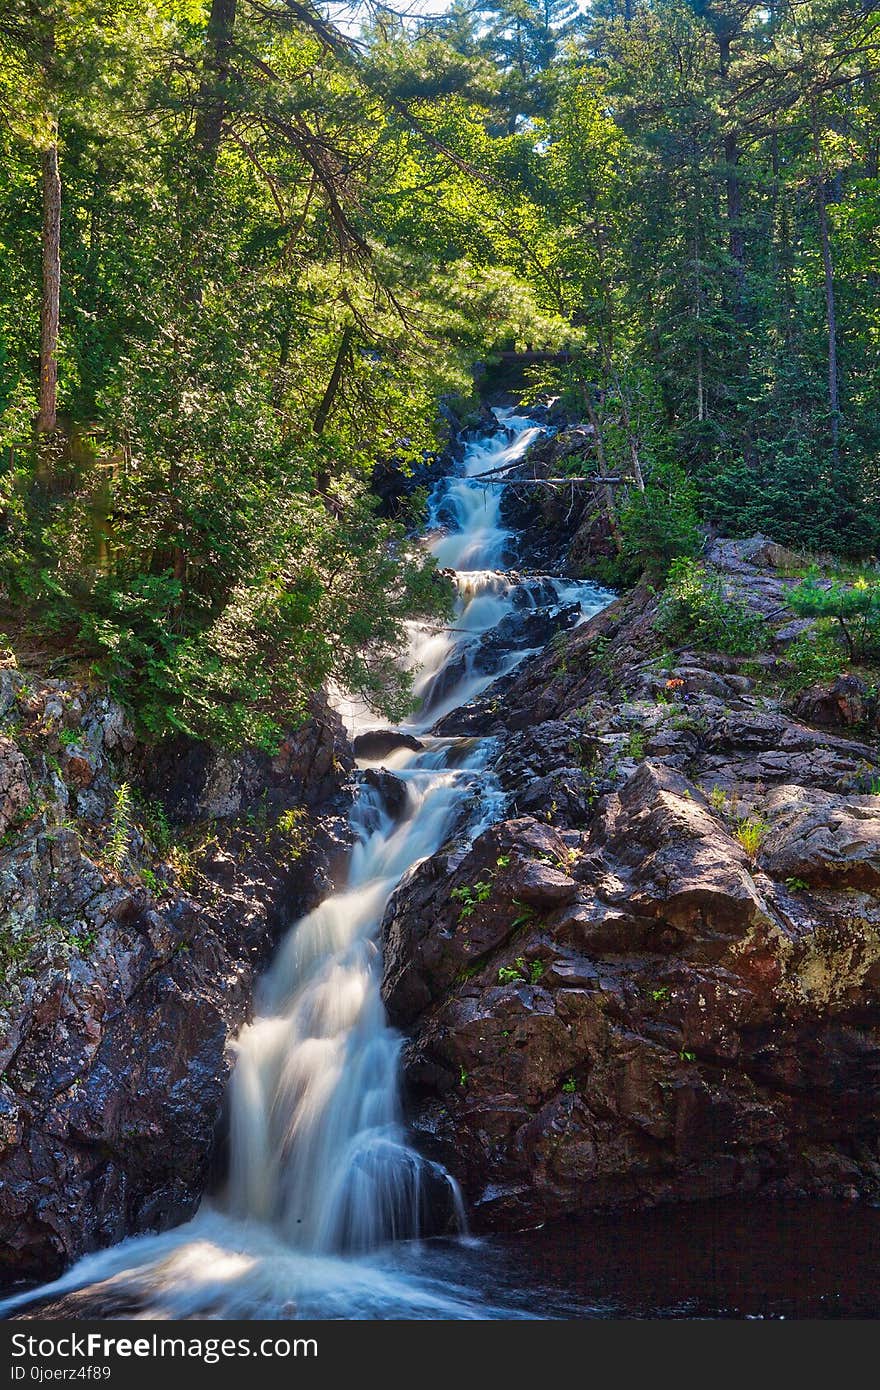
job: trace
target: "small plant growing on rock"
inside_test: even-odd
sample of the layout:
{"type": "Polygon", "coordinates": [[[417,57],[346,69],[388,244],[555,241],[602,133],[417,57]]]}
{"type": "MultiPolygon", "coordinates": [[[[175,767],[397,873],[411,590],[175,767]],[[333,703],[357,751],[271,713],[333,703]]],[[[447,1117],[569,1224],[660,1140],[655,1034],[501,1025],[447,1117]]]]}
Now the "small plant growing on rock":
{"type": "Polygon", "coordinates": [[[563,1093],[570,1094],[576,1093],[577,1087],[574,1078],[568,1077],[563,1083],[561,1089],[563,1093]]]}
{"type": "Polygon", "coordinates": [[[692,1064],[696,1059],[696,1055],[692,1050],[682,1049],[679,1053],[679,1059],[692,1064]]]}
{"type": "Polygon", "coordinates": [[[472,885],[466,885],[452,890],[450,897],[462,904],[459,914],[459,923],[473,915],[477,905],[488,900],[491,894],[492,888],[491,881],[481,880],[472,885]]]}
{"type": "Polygon", "coordinates": [[[303,808],[293,808],[283,812],[279,817],[276,826],[277,831],[285,840],[290,859],[294,861],[300,859],[307,849],[309,844],[308,821],[308,812],[303,808]]]}
{"type": "Polygon", "coordinates": [[[515,983],[526,981],[533,984],[538,984],[545,972],[545,967],[543,962],[536,960],[527,965],[524,957],[520,956],[515,959],[513,966],[501,967],[498,972],[498,982],[502,984],[515,983]]]}
{"type": "Polygon", "coordinates": [[[81,742],[82,736],[80,729],[64,728],[59,735],[59,742],[63,747],[68,748],[73,746],[81,742]]]}
{"type": "Polygon", "coordinates": [[[766,838],[770,828],[767,822],[757,816],[751,815],[745,817],[738,822],[735,831],[735,837],[751,860],[754,860],[766,838]]]}
{"type": "Polygon", "coordinates": [[[122,869],[128,855],[132,831],[132,799],[131,788],[127,782],[123,782],[115,791],[110,831],[110,838],[106,853],[106,859],[109,865],[118,872],[122,869]]]}
{"type": "Polygon", "coordinates": [[[520,970],[514,967],[505,966],[500,968],[498,972],[498,984],[504,984],[519,982],[522,978],[520,970]]]}
{"type": "Polygon", "coordinates": [[[650,991],[650,996],[653,1002],[658,1003],[663,1003],[668,1001],[670,997],[670,990],[669,986],[661,986],[650,991]]]}
{"type": "Polygon", "coordinates": [[[645,736],[643,731],[639,730],[632,730],[629,735],[626,746],[626,753],[628,757],[636,761],[642,761],[645,755],[645,736]]]}
{"type": "Polygon", "coordinates": [[[154,798],[142,798],[135,793],[137,812],[137,819],[160,855],[167,855],[172,847],[173,839],[169,820],[162,802],[154,798]]]}
{"type": "Polygon", "coordinates": [[[523,903],[519,900],[514,899],[512,904],[522,909],[519,915],[513,921],[511,925],[513,930],[533,920],[536,915],[536,909],[529,905],[523,903]]]}
{"type": "Polygon", "coordinates": [[[789,891],[793,893],[807,890],[809,886],[807,882],[799,877],[792,876],[785,879],[785,884],[789,891]]]}
{"type": "Polygon", "coordinates": [[[727,805],[727,793],[721,786],[713,786],[709,795],[709,805],[714,812],[721,814],[725,812],[727,805]]]}

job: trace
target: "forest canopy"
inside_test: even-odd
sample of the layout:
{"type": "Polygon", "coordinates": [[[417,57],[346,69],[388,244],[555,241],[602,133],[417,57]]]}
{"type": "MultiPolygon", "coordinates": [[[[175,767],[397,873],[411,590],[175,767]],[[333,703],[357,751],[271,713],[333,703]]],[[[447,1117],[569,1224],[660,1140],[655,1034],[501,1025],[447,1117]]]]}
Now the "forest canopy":
{"type": "Polygon", "coordinates": [[[0,15],[0,588],[5,626],[78,657],[115,687],[154,738],[178,729],[229,744],[272,741],[329,677],[392,717],[406,709],[407,686],[394,661],[408,618],[448,611],[448,588],[407,535],[406,522],[382,518],[369,484],[379,465],[416,466],[445,445],[444,400],[472,409],[474,364],[527,344],[555,351],[530,388],[591,422],[598,447],[589,467],[626,477],[632,490],[619,518],[632,563],[693,552],[698,525],[867,558],[880,545],[880,235],[879,20],[871,0],[807,0],[754,6],[745,0],[598,0],[585,10],[566,0],[461,1],[422,18],[383,6],[272,0],[6,0],[0,15]]]}

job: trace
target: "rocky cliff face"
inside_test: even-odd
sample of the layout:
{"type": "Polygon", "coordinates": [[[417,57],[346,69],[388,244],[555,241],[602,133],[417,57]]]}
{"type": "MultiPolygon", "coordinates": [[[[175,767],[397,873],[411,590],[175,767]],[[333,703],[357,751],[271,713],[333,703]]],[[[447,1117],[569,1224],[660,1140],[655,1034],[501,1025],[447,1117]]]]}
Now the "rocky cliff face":
{"type": "Polygon", "coordinates": [[[228,1043],[248,1016],[254,976],[286,923],[320,899],[344,844],[351,756],[340,724],[318,700],[307,723],[289,735],[276,758],[252,751],[233,758],[185,742],[150,751],[139,747],[122,711],[103,695],[70,682],[33,680],[7,667],[0,672],[0,949],[4,978],[0,1014],[0,1268],[7,1277],[49,1277],[78,1255],[142,1230],[168,1227],[191,1213],[205,1188],[231,1062],[228,1043]]]}
{"type": "Polygon", "coordinates": [[[643,586],[553,644],[477,703],[443,720],[444,730],[496,735],[501,743],[496,769],[510,795],[510,818],[486,833],[465,854],[454,844],[420,866],[398,891],[385,920],[385,996],[392,1017],[408,1032],[405,1066],[414,1122],[424,1141],[460,1178],[479,1226],[521,1225],[592,1207],[751,1192],[880,1196],[880,796],[880,759],[870,724],[870,694],[853,677],[790,702],[780,686],[792,626],[778,549],[758,541],[715,544],[708,563],[765,624],[769,651],[750,660],[686,648],[669,653],[656,626],[657,597],[643,586]]]}

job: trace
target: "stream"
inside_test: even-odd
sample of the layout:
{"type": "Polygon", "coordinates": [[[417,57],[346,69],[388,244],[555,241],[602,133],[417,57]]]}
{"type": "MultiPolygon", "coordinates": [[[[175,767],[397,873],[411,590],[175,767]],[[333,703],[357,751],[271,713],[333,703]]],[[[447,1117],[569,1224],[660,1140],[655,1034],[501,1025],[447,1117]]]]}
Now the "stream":
{"type": "MultiPolygon", "coordinates": [[[[81,1260],[55,1283],[6,1301],[3,1314],[38,1299],[72,1314],[173,1318],[477,1318],[738,1315],[825,1313],[826,1283],[765,1289],[791,1237],[790,1269],[811,1238],[822,1249],[822,1216],[767,1217],[767,1280],[743,1272],[757,1257],[748,1203],[728,1203],[720,1212],[603,1215],[516,1236],[478,1240],[468,1236],[465,1206],[452,1177],[411,1148],[403,1119],[399,1082],[401,1037],[387,1022],[380,994],[380,926],[388,900],[404,876],[454,834],[470,840],[505,814],[505,797],[491,770],[495,741],[433,736],[430,730],[444,715],[472,699],[529,654],[528,646],[486,641],[502,625],[515,635],[517,615],[545,613],[548,620],[575,603],[582,622],[613,597],[589,582],[508,573],[512,537],[500,520],[502,489],[479,475],[517,460],[541,430],[534,420],[501,410],[499,431],[471,441],[459,468],[433,488],[426,543],[442,568],[455,571],[456,614],[450,627],[412,624],[409,663],[415,675],[419,714],[400,729],[421,743],[360,766],[387,768],[406,786],[404,812],[392,819],[376,786],[361,782],[350,818],[354,841],[345,885],[291,926],[257,992],[253,1020],[239,1035],[230,1090],[230,1160],[227,1184],[185,1225],[157,1236],[137,1237],[81,1260]],[[460,1233],[457,1237],[424,1238],[438,1201],[460,1233]],[[655,1249],[640,1278],[626,1251],[655,1249]],[[707,1239],[718,1254],[707,1272],[707,1239]]],[[[342,701],[351,734],[375,727],[375,718],[342,701]]],[[[880,1233],[880,1213],[863,1214],[859,1230],[880,1233]]],[[[827,1228],[839,1231],[851,1224],[830,1213],[827,1228]]],[[[859,1312],[857,1301],[830,1310],[859,1312]]]]}

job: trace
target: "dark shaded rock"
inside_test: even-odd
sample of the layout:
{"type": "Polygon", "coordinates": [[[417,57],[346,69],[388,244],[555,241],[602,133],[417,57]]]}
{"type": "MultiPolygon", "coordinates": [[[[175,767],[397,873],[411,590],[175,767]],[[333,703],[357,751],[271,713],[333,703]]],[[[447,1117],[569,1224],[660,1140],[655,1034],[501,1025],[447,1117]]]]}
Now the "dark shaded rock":
{"type": "MultiPolygon", "coordinates": [[[[41,809],[0,852],[0,936],[5,976],[0,1011],[0,1274],[20,1279],[53,1277],[74,1258],[138,1232],[168,1227],[193,1214],[204,1189],[232,1058],[228,1044],[249,1016],[254,978],[292,917],[311,907],[327,893],[332,864],[346,841],[344,780],[352,758],[344,750],[336,717],[297,730],[272,762],[251,751],[224,762],[181,745],[181,769],[166,746],[153,761],[151,786],[190,817],[199,807],[227,811],[256,795],[255,769],[262,768],[267,782],[258,832],[255,814],[214,826],[203,851],[191,851],[187,892],[170,866],[151,861],[138,820],[132,820],[120,873],[99,859],[113,832],[107,818],[117,788],[105,750],[111,744],[118,758],[131,742],[122,716],[104,697],[47,688],[34,694],[29,714],[49,738],[60,720],[78,719],[84,735],[62,767],[74,788],[78,777],[69,764],[80,748],[93,777],[76,801],[88,796],[93,818],[69,824],[68,785],[37,758],[31,768],[14,748],[0,765],[38,780],[41,809]],[[295,854],[275,819],[286,808],[295,809],[304,840],[295,854]],[[150,890],[133,873],[136,863],[151,868],[150,890]],[[227,772],[225,802],[217,791],[219,766],[227,772]]],[[[19,805],[23,792],[13,777],[10,804],[19,805]]],[[[131,776],[145,754],[132,747],[131,776]]]]}
{"type": "Polygon", "coordinates": [[[372,787],[379,793],[385,810],[392,819],[397,820],[403,815],[407,800],[407,786],[402,780],[386,770],[370,768],[364,772],[363,777],[365,784],[372,787]]]}
{"type": "Polygon", "coordinates": [[[534,442],[519,465],[505,476],[512,481],[561,477],[575,463],[574,472],[578,479],[569,489],[529,486],[505,488],[500,512],[505,523],[517,532],[516,551],[518,561],[533,568],[580,577],[588,575],[595,561],[615,553],[613,538],[595,488],[584,484],[584,478],[591,472],[593,451],[591,426],[581,424],[540,438],[534,442]]]}
{"type": "Polygon", "coordinates": [[[340,719],[320,694],[309,701],[309,718],[285,735],[275,756],[252,748],[240,754],[226,753],[194,739],[179,737],[166,741],[137,758],[137,774],[146,794],[160,797],[168,815],[175,821],[228,820],[244,814],[257,803],[282,805],[297,802],[310,807],[325,806],[339,791],[341,770],[352,772],[354,765],[350,747],[340,719]]]}
{"type": "Polygon", "coordinates": [[[796,716],[808,723],[820,726],[841,728],[867,724],[875,719],[877,710],[876,696],[870,692],[864,681],[855,675],[844,674],[832,682],[813,685],[800,693],[793,707],[796,716]]]}
{"type": "Polygon", "coordinates": [[[776,629],[773,635],[773,641],[774,649],[778,651],[785,651],[794,642],[808,632],[815,630],[815,622],[811,619],[796,619],[776,629]]]}
{"type": "Polygon", "coordinates": [[[356,735],[352,745],[355,757],[367,760],[375,760],[386,756],[397,749],[402,748],[420,751],[425,745],[415,736],[392,730],[375,730],[356,735]]]}
{"type": "Polygon", "coordinates": [[[10,825],[28,804],[30,797],[27,762],[11,740],[0,737],[0,835],[4,834],[10,825]]]}

